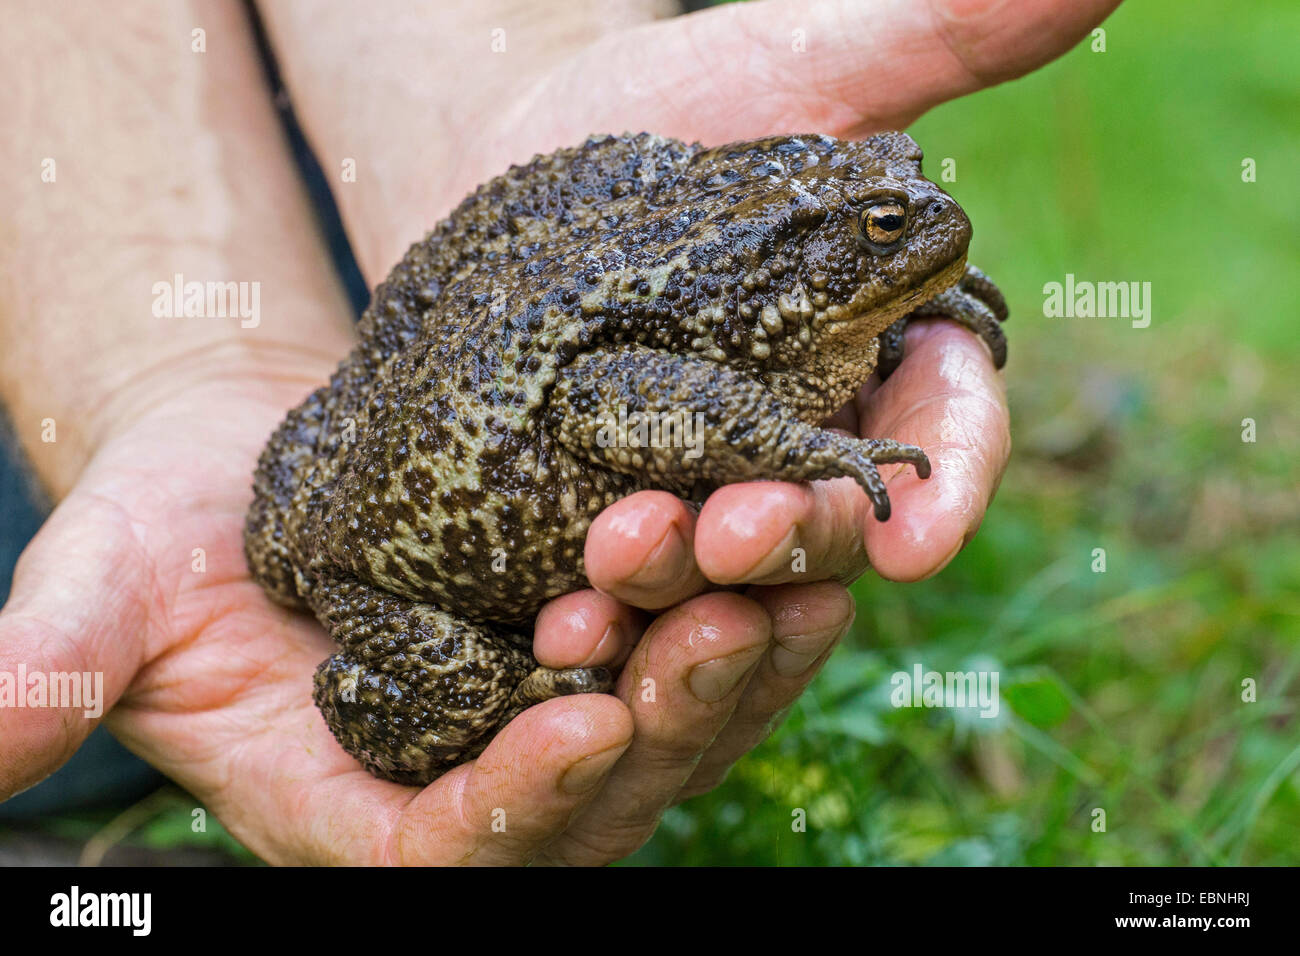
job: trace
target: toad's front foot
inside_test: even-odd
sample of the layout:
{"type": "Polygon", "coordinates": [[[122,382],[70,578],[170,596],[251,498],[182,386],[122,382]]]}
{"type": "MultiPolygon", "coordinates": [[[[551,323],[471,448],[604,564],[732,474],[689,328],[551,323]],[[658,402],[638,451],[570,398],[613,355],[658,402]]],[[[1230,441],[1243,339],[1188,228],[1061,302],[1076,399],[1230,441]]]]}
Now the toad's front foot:
{"type": "Polygon", "coordinates": [[[560,444],[578,456],[615,471],[649,476],[653,484],[685,495],[730,483],[763,480],[799,482],[842,477],[853,478],[870,498],[877,520],[887,520],[892,508],[878,464],[910,463],[922,479],[930,475],[930,463],[921,448],[888,439],[860,439],[809,424],[793,415],[760,381],[725,365],[634,346],[614,350],[596,350],[578,358],[560,371],[549,409],[553,432],[560,444]],[[613,435],[612,422],[657,420],[665,418],[679,422],[678,437],[692,421],[690,441],[642,439],[628,433],[626,442],[613,435]]]}
{"type": "Polygon", "coordinates": [[[892,324],[879,337],[880,345],[876,370],[882,382],[897,369],[903,358],[904,335],[908,325],[917,318],[937,316],[951,319],[967,327],[985,341],[991,351],[995,367],[1001,370],[1007,359],[1007,343],[1001,324],[1008,318],[1008,308],[1000,291],[986,275],[973,266],[968,265],[965,274],[959,282],[892,324]]]}

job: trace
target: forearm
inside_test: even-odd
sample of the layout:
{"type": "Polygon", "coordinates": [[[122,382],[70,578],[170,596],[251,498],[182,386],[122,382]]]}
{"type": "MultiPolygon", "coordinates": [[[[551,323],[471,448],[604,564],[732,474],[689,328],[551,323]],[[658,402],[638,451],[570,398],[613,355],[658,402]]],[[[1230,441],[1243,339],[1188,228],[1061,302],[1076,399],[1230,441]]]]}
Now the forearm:
{"type": "MultiPolygon", "coordinates": [[[[611,28],[677,12],[675,0],[499,0],[469,4],[412,4],[391,0],[369,3],[362,12],[354,4],[296,0],[259,4],[296,109],[332,186],[362,272],[372,285],[381,280],[410,244],[420,238],[486,175],[568,142],[520,143],[503,117],[524,104],[536,77],[573,50],[611,28]],[[355,164],[355,181],[344,181],[344,162],[355,164]]],[[[553,130],[563,140],[569,131],[553,130]]]]}
{"type": "Polygon", "coordinates": [[[237,3],[230,1],[186,7],[164,1],[117,6],[32,4],[0,31],[0,83],[6,90],[6,136],[0,139],[0,220],[6,225],[0,257],[0,394],[42,479],[58,497],[67,490],[94,449],[113,429],[199,380],[261,368],[271,384],[322,379],[349,341],[347,307],[331,271],[273,113],[244,13],[237,3]],[[186,317],[185,304],[159,292],[179,275],[184,283],[246,283],[243,313],[186,317]],[[192,50],[192,30],[205,30],[206,53],[192,50]],[[57,441],[42,440],[43,422],[53,420],[57,441]]]}

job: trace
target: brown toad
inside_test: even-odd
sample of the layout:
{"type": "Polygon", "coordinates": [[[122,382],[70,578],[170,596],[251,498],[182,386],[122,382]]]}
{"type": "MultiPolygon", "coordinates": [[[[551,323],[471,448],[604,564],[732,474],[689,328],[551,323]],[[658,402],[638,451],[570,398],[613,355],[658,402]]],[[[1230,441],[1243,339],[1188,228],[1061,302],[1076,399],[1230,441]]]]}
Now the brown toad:
{"type": "Polygon", "coordinates": [[[922,450],[886,439],[860,441],[817,426],[861,388],[875,367],[886,375],[901,359],[902,331],[915,310],[957,318],[982,336],[1003,364],[1005,304],[994,286],[966,263],[970,223],[954,201],[920,174],[921,151],[907,135],[888,133],[852,143],[815,135],[779,137],[706,149],[651,135],[595,138],[514,168],[479,188],[406,255],[376,292],[359,326],[360,342],[327,384],[289,414],[260,457],[245,546],[254,576],[279,603],[310,608],[341,647],[315,674],[315,700],[338,741],[374,773],[399,782],[424,783],[479,753],[509,719],[529,705],[559,695],[608,689],[610,677],[604,670],[540,668],[530,653],[532,620],[545,600],[586,585],[582,555],[587,528],[602,508],[639,489],[660,488],[697,500],[725,482],[853,477],[871,498],[880,521],[890,507],[876,464],[909,461],[924,478],[930,466],[922,450]],[[615,423],[662,421],[654,442],[615,423]]]}

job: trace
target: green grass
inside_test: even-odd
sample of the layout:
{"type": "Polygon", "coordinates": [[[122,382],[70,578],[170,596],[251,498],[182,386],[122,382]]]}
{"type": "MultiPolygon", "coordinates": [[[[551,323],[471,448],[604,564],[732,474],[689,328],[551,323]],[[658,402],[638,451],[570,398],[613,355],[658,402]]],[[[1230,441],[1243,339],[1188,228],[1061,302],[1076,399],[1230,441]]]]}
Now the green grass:
{"type": "Polygon", "coordinates": [[[669,813],[660,832],[632,861],[650,864],[1300,864],[1300,723],[1297,718],[1300,660],[1300,497],[1297,493],[1300,215],[1300,73],[1278,40],[1300,34],[1300,6],[1279,0],[1230,16],[1217,3],[1164,0],[1124,5],[1107,23],[1107,52],[1094,54],[1087,43],[1031,77],[945,105],[914,124],[933,177],[945,157],[956,159],[957,181],[946,184],[976,224],[972,260],[994,276],[1011,301],[1009,383],[1016,443],[1009,472],[977,538],[938,579],[904,587],[867,576],[855,588],[860,612],[853,632],[778,733],[738,765],[721,789],[669,813]],[[895,709],[889,704],[890,675],[919,661],[932,670],[997,669],[1005,707],[995,721],[941,709],[895,709]],[[1070,272],[1080,279],[1152,282],[1153,321],[1145,330],[1120,319],[1044,318],[1042,288],[1070,272]],[[1244,157],[1257,160],[1257,183],[1241,182],[1244,157]],[[1258,442],[1242,443],[1244,418],[1257,422],[1258,442]],[[1092,572],[1093,548],[1106,550],[1106,573],[1092,572]],[[1257,682],[1255,703],[1241,701],[1245,677],[1257,682]],[[807,831],[792,832],[794,809],[807,811],[807,831]],[[1106,832],[1092,830],[1096,807],[1105,811],[1106,832]]]}
{"type": "MultiPolygon", "coordinates": [[[[721,788],[670,813],[633,864],[1300,864],[1300,724],[1297,719],[1300,660],[1300,497],[1297,493],[1300,262],[1300,77],[1290,45],[1300,32],[1300,4],[1277,0],[1231,9],[1207,1],[1149,0],[1126,4],[1107,22],[1107,53],[1092,53],[1087,43],[1034,76],[937,108],[910,131],[926,149],[931,176],[946,156],[957,160],[957,181],[946,184],[976,223],[973,259],[996,278],[1011,302],[1009,383],[1017,444],[1006,479],[978,537],[938,579],[905,587],[866,577],[855,586],[860,609],[854,631],[778,733],[737,766],[721,788]],[[941,709],[895,709],[889,704],[890,675],[919,661],[933,670],[997,669],[1005,706],[995,721],[941,709]],[[1124,319],[1045,319],[1042,286],[1070,272],[1082,279],[1151,281],[1155,316],[1149,329],[1135,329],[1124,319]],[[1257,160],[1258,182],[1241,182],[1242,158],[1257,160]],[[1242,419],[1257,422],[1258,442],[1241,442],[1242,419]],[[1106,550],[1106,573],[1092,572],[1094,548],[1106,550]],[[1240,699],[1246,677],[1258,684],[1255,703],[1240,699]],[[806,812],[807,832],[792,832],[792,813],[806,812]],[[1097,808],[1106,811],[1106,832],[1091,829],[1097,808]]],[[[158,815],[141,836],[153,845],[189,842],[188,800],[158,815]]],[[[209,842],[230,843],[211,819],[209,842]]]]}

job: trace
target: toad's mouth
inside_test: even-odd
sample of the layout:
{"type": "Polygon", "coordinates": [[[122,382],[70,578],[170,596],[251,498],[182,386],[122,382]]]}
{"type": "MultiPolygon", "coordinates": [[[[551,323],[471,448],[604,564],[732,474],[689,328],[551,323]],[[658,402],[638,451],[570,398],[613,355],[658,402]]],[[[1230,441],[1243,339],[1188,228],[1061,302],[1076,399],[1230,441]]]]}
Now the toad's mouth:
{"type": "Polygon", "coordinates": [[[939,294],[958,283],[966,272],[966,254],[962,253],[950,263],[915,286],[905,290],[887,301],[856,308],[850,303],[835,310],[826,310],[826,331],[835,334],[851,328],[857,333],[874,336],[885,330],[898,319],[914,311],[939,294]]]}

